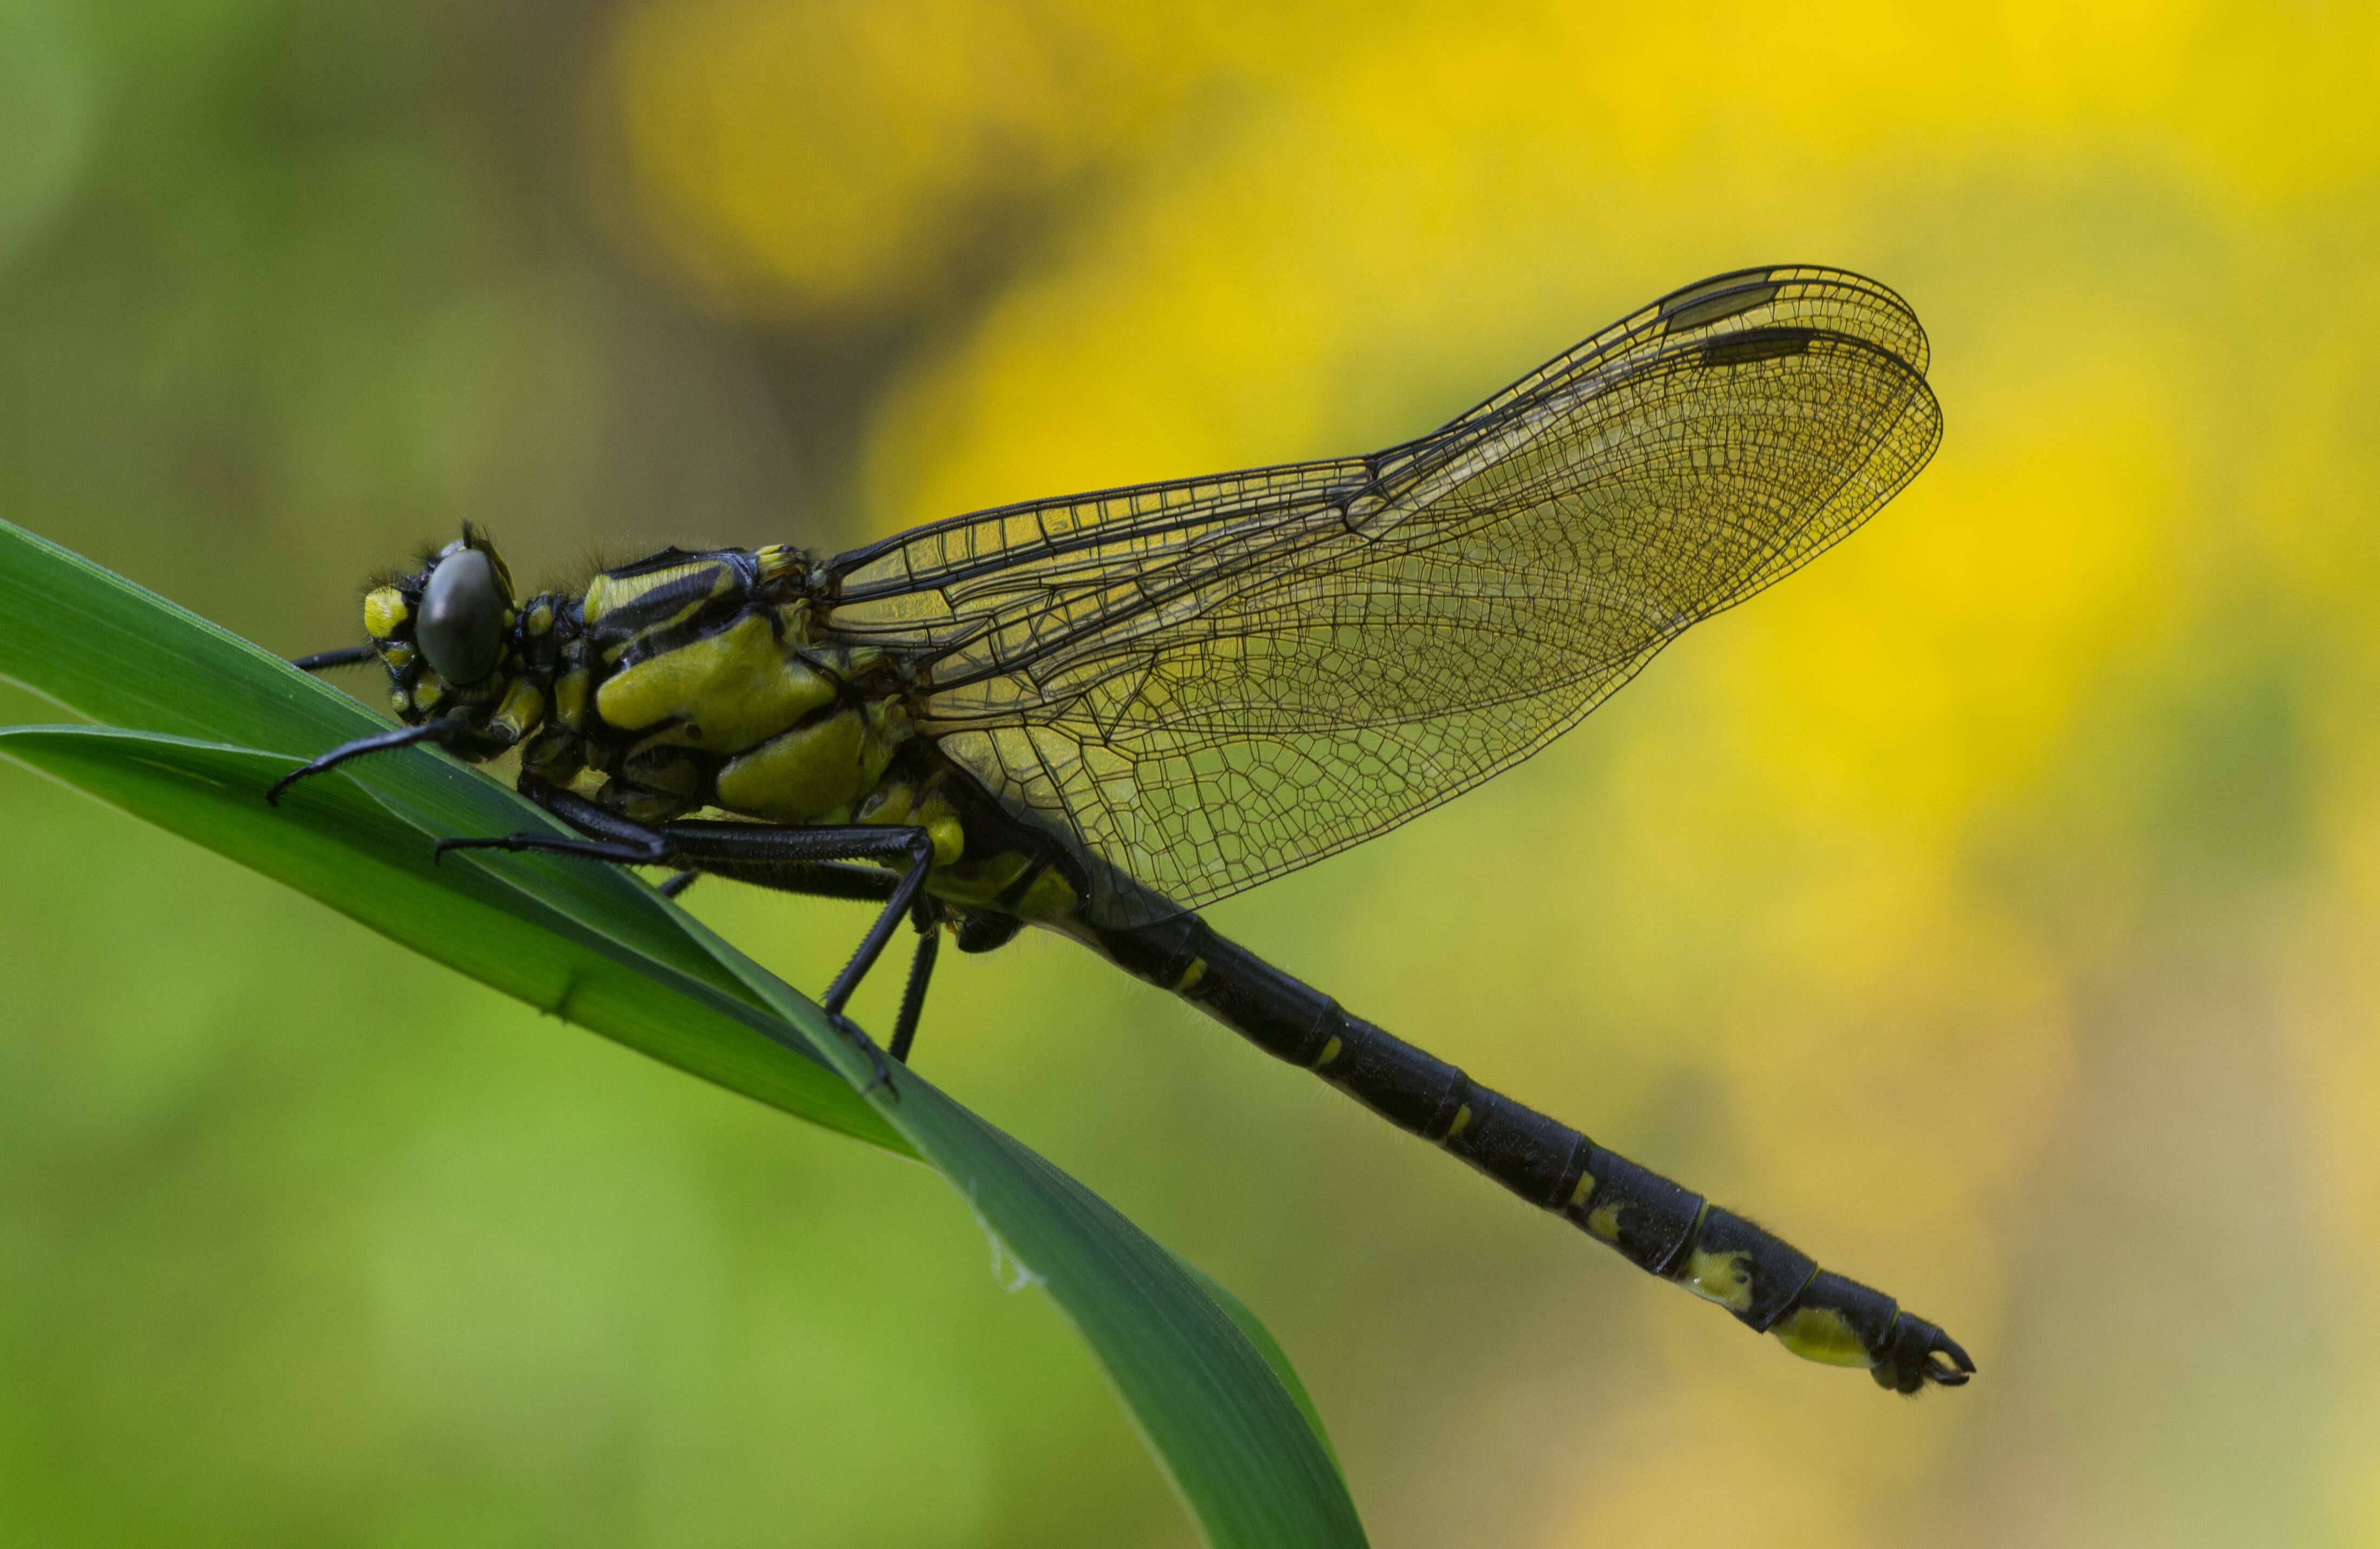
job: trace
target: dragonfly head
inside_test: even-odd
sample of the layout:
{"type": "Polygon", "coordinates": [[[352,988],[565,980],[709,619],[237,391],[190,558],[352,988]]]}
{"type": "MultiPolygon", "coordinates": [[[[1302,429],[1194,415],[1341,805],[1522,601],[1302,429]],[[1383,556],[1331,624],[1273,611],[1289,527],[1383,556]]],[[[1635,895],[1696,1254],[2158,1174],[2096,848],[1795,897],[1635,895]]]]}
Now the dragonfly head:
{"type": "Polygon", "coordinates": [[[480,683],[502,665],[515,616],[508,573],[492,544],[468,535],[444,548],[426,572],[419,611],[413,622],[415,642],[428,668],[448,685],[460,689],[480,683]]]}
{"type": "Polygon", "coordinates": [[[460,538],[428,556],[418,573],[398,575],[367,593],[363,619],[375,651],[391,673],[393,709],[410,726],[437,718],[464,723],[461,736],[448,745],[460,754],[488,757],[518,741],[543,719],[552,674],[551,640],[557,613],[554,598],[538,597],[519,605],[504,559],[483,531],[467,523],[460,538]]]}

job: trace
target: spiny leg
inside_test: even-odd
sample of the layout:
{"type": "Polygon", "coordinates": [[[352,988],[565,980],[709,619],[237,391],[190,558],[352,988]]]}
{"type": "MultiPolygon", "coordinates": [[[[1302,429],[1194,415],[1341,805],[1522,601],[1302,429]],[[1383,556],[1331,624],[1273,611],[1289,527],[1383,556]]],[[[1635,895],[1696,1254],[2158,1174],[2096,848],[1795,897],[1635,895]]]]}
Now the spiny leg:
{"type": "Polygon", "coordinates": [[[911,912],[919,936],[889,1049],[892,1059],[905,1065],[912,1048],[940,945],[940,927],[927,900],[921,897],[911,912]]]}
{"type": "MultiPolygon", "coordinates": [[[[531,834],[441,840],[433,849],[440,858],[450,849],[480,848],[570,854],[617,864],[693,863],[660,885],[665,896],[676,897],[704,871],[800,894],[880,902],[883,907],[850,960],[830,986],[822,1006],[837,1025],[867,1049],[877,1071],[870,1087],[889,1081],[891,1073],[882,1052],[842,1010],[881,954],[902,914],[915,910],[921,937],[895,1029],[894,1044],[904,1057],[914,1038],[939,941],[936,922],[922,889],[934,855],[924,830],[884,827],[775,828],[746,823],[679,823],[663,832],[621,818],[566,790],[524,779],[521,790],[588,837],[531,834]],[[909,861],[899,876],[840,861],[868,859],[909,861]]],[[[268,802],[274,805],[291,784],[366,754],[429,741],[447,745],[469,730],[457,723],[434,720],[345,743],[297,769],[268,788],[268,802]]],[[[378,654],[369,646],[310,654],[292,664],[309,672],[368,663],[378,654]]]]}
{"type": "Polygon", "coordinates": [[[931,837],[920,827],[905,831],[910,839],[905,852],[911,862],[892,897],[879,915],[848,964],[829,989],[823,1005],[832,1013],[839,1013],[882,952],[901,921],[922,896],[923,885],[933,863],[934,850],[931,837]]]}
{"type": "Polygon", "coordinates": [[[357,757],[428,741],[443,745],[468,734],[469,728],[456,721],[435,720],[400,727],[347,742],[314,758],[275,782],[266,792],[267,804],[277,806],[280,797],[296,782],[325,772],[357,757]]]}
{"type": "Polygon", "coordinates": [[[589,838],[540,833],[440,840],[436,853],[476,848],[570,854],[624,864],[684,864],[732,873],[806,869],[829,889],[851,885],[833,862],[859,860],[904,860],[907,862],[850,960],[830,985],[820,1004],[832,1018],[870,1052],[880,1085],[891,1076],[873,1041],[842,1014],[855,990],[876,962],[901,920],[917,907],[935,855],[930,836],[922,828],[866,825],[794,827],[696,821],[676,822],[654,828],[620,817],[569,791],[525,781],[524,792],[589,838]]]}
{"type": "Polygon", "coordinates": [[[820,1005],[831,1013],[840,1014],[856,987],[878,960],[900,922],[918,899],[935,857],[931,838],[923,828],[880,825],[850,825],[829,827],[782,827],[736,823],[691,821],[668,823],[656,833],[665,842],[669,860],[692,862],[698,870],[712,870],[715,863],[790,866],[864,860],[907,862],[854,955],[830,986],[820,1005]]]}
{"type": "MultiPolygon", "coordinates": [[[[832,897],[860,904],[885,904],[901,884],[898,876],[872,866],[847,866],[832,861],[711,854],[699,864],[659,883],[663,894],[674,898],[705,874],[783,892],[800,892],[803,897],[832,897]]],[[[629,866],[662,866],[672,861],[650,861],[654,837],[662,832],[613,813],[580,796],[534,780],[523,780],[520,793],[585,835],[638,852],[635,858],[601,853],[594,859],[615,859],[629,866]]],[[[759,823],[670,823],[669,828],[679,835],[700,831],[766,833],[759,823]]],[[[488,848],[488,840],[449,841],[438,850],[488,848]]],[[[693,857],[680,849],[675,864],[686,864],[693,857]]],[[[871,828],[871,833],[897,833],[894,828],[871,828]]],[[[792,833],[822,833],[815,827],[792,833]]]]}
{"type": "Polygon", "coordinates": [[[455,850],[481,849],[565,854],[626,865],[664,865],[673,858],[672,845],[662,831],[613,814],[573,793],[524,779],[520,788],[534,800],[588,837],[521,832],[501,836],[443,838],[435,843],[432,853],[439,859],[455,850]]]}
{"type": "Polygon", "coordinates": [[[294,659],[290,665],[302,671],[312,672],[370,663],[378,659],[378,652],[371,646],[366,645],[322,652],[294,659]]]}
{"type": "MultiPolygon", "coordinates": [[[[884,1085],[897,1093],[884,1053],[844,1011],[852,994],[883,952],[904,915],[925,906],[923,885],[935,859],[931,838],[924,829],[865,825],[826,828],[766,828],[746,823],[689,822],[666,824],[663,831],[681,857],[700,865],[738,860],[809,868],[813,878],[832,884],[835,874],[858,869],[831,865],[836,860],[905,858],[909,863],[853,955],[821,998],[821,1009],[868,1055],[874,1069],[867,1091],[884,1085]]],[[[893,1037],[897,1061],[914,1038],[917,1014],[922,1009],[924,987],[914,970],[893,1037]]],[[[929,967],[933,937],[929,933],[919,948],[929,967]]]]}
{"type": "Polygon", "coordinates": [[[705,870],[758,880],[772,872],[766,884],[817,896],[883,898],[883,905],[855,952],[821,999],[821,1008],[867,1053],[875,1067],[868,1090],[892,1080],[882,1050],[844,1012],[851,996],[881,955],[904,915],[916,912],[924,933],[919,949],[923,973],[915,962],[893,1033],[893,1059],[902,1060],[914,1038],[937,941],[923,885],[935,859],[931,838],[923,829],[868,825],[813,828],[774,828],[745,823],[692,821],[666,824],[662,831],[679,858],[705,870]],[[880,872],[835,861],[906,859],[908,864],[887,895],[875,891],[880,872]]]}
{"type": "MultiPolygon", "coordinates": [[[[683,896],[700,876],[711,874],[801,896],[886,903],[900,879],[881,870],[826,862],[732,869],[717,861],[704,871],[682,871],[657,884],[673,900],[683,896]]],[[[940,921],[930,898],[921,893],[910,910],[919,938],[888,1051],[893,1061],[905,1064],[918,1027],[940,944],[940,921]]]]}
{"type": "MultiPolygon", "coordinates": [[[[703,871],[683,871],[657,884],[666,896],[678,897],[699,877],[709,873],[801,896],[886,903],[900,879],[880,869],[825,863],[730,869],[715,861],[703,871]]],[[[920,894],[910,910],[919,938],[888,1051],[894,1061],[905,1064],[917,1029],[940,945],[940,922],[930,897],[920,894]]]]}

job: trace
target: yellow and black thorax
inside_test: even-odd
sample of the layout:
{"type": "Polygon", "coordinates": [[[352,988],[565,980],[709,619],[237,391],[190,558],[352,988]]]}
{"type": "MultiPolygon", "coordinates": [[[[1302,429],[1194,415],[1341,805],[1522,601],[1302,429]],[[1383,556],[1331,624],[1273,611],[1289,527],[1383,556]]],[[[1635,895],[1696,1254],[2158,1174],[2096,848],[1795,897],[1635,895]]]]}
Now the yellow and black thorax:
{"type": "Polygon", "coordinates": [[[366,628],[390,677],[392,708],[410,725],[441,718],[456,726],[449,750],[479,762],[518,749],[522,781],[573,790],[632,823],[657,825],[707,808],[775,825],[904,824],[925,828],[935,843],[934,893],[963,909],[1048,920],[1071,912],[1081,897],[1081,882],[1050,836],[1026,832],[914,729],[904,665],[880,647],[838,640],[824,626],[814,556],[788,546],[692,552],[672,548],[596,575],[581,589],[513,600],[508,571],[483,534],[468,530],[414,573],[389,577],[365,598],[366,628]],[[470,610],[454,599],[492,586],[488,624],[440,625],[443,616],[470,610]]]}

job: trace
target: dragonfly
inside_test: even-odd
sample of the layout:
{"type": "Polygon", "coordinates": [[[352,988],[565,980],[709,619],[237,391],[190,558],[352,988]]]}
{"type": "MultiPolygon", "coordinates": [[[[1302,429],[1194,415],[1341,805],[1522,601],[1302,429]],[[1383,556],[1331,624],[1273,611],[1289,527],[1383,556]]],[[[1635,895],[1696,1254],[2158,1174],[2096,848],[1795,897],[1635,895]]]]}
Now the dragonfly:
{"type": "Polygon", "coordinates": [[[1749,597],[1849,534],[1921,471],[1941,436],[1924,328],[1893,290],[1840,269],[1775,265],[1717,275],[1641,308],[1434,432],[1382,451],[1025,502],[958,516],[831,556],[790,545],[660,552],[567,589],[517,596],[503,555],[477,527],[367,592],[364,644],[300,659],[306,670],[378,663],[400,726],[329,750],[280,780],[271,796],[360,756],[422,742],[475,763],[517,751],[517,788],[562,825],[547,832],[444,838],[437,849],[562,853],[612,865],[667,867],[672,895],[700,875],[876,906],[873,920],[821,1003],[896,1101],[943,934],[967,954],[996,949],[1030,924],[1069,936],[1573,1226],[1813,1361],[1863,1369],[1895,1392],[1964,1384],[1975,1364],[1943,1330],[1738,1214],[1477,1081],[1220,935],[1197,909],[1401,825],[1530,756],[1586,715],[1690,626],[1749,597]],[[890,1041],[880,1047],[844,1010],[905,921],[917,939],[890,1041]]]}

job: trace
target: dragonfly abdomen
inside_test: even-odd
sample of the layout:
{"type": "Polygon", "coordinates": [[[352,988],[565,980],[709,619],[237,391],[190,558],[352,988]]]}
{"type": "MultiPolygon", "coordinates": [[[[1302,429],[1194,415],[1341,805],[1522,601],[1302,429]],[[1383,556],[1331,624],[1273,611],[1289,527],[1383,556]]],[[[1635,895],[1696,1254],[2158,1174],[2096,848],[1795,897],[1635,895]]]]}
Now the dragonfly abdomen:
{"type": "Polygon", "coordinates": [[[1575,1129],[1472,1079],[1465,1072],[1342,1008],[1336,1001],[1221,936],[1195,913],[1184,911],[1148,924],[1087,929],[1092,944],[1134,975],[1183,996],[1276,1057],[1306,1067],[1393,1124],[1454,1154],[1531,1204],[1559,1214],[1636,1265],[1725,1307],[1750,1328],[1777,1336],[1795,1354],[1825,1363],[1867,1367],[1878,1384],[1908,1394],[1930,1382],[1957,1386],[1973,1368],[1962,1350],[1936,1326],[1901,1311],[1892,1297],[1832,1273],[1768,1230],[1595,1142],[1575,1129]]]}

